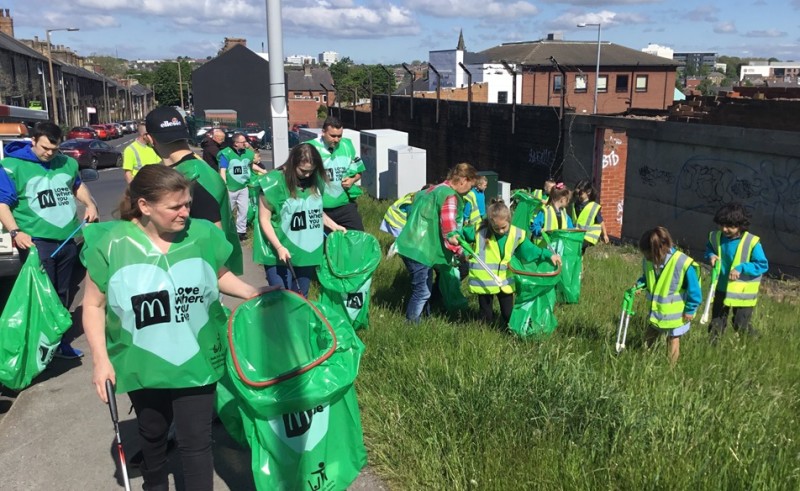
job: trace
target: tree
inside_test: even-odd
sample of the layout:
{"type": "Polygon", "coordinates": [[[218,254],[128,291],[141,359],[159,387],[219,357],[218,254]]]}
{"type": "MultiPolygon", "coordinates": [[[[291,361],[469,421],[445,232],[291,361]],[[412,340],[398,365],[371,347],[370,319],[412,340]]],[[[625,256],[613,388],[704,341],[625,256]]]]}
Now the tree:
{"type": "Polygon", "coordinates": [[[192,65],[187,61],[174,62],[169,61],[161,63],[155,71],[153,81],[153,88],[156,99],[160,105],[180,106],[181,96],[179,89],[178,64],[180,62],[184,105],[186,105],[188,98],[188,83],[191,78],[192,65]]]}
{"type": "Polygon", "coordinates": [[[116,78],[122,78],[127,70],[127,64],[126,60],[121,59],[110,56],[100,55],[93,55],[89,56],[91,61],[98,69],[98,71],[109,77],[116,78]]]}
{"type": "Polygon", "coordinates": [[[359,99],[364,95],[368,95],[370,75],[372,78],[372,85],[373,93],[378,94],[392,93],[395,88],[395,80],[393,76],[389,77],[383,69],[377,65],[353,65],[349,58],[344,58],[339,62],[332,64],[330,70],[335,84],[338,91],[338,98],[343,102],[352,102],[355,94],[354,91],[359,93],[359,99]]]}

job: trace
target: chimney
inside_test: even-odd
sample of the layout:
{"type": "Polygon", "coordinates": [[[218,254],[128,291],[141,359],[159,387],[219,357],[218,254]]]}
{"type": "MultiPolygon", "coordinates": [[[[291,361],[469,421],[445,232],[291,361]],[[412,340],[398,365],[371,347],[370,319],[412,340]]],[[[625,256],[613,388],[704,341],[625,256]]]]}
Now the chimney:
{"type": "Polygon", "coordinates": [[[0,32],[1,32],[13,38],[14,34],[13,20],[10,14],[9,9],[0,9],[0,32]]]}
{"type": "Polygon", "coordinates": [[[312,75],[312,67],[308,60],[305,60],[303,67],[304,71],[304,76],[307,77],[311,77],[312,75]]]}
{"type": "Polygon", "coordinates": [[[548,41],[559,41],[563,40],[563,33],[559,32],[555,33],[548,33],[547,38],[548,41]]]}

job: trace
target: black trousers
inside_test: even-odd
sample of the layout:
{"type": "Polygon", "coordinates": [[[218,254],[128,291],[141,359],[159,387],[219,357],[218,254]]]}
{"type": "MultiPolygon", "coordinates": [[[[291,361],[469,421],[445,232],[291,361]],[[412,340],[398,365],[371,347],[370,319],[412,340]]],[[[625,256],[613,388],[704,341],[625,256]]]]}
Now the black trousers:
{"type": "Polygon", "coordinates": [[[136,412],[143,457],[141,468],[146,490],[168,491],[167,438],[170,425],[174,420],[185,485],[185,489],[195,491],[213,490],[212,420],[216,383],[204,386],[179,389],[142,389],[130,392],[129,396],[136,412]]]}
{"type": "Polygon", "coordinates": [[[497,297],[503,322],[503,327],[508,326],[513,307],[513,294],[501,292],[495,295],[489,294],[484,294],[478,295],[478,300],[481,320],[488,322],[492,322],[494,319],[493,304],[493,297],[497,297]]]}
{"type": "Polygon", "coordinates": [[[712,307],[712,319],[709,325],[709,332],[713,340],[722,335],[726,329],[728,324],[728,320],[731,310],[733,311],[733,327],[736,332],[741,331],[746,334],[757,334],[751,323],[753,307],[731,307],[723,305],[726,296],[726,292],[716,291],[712,307]]]}
{"type": "MultiPolygon", "coordinates": [[[[323,210],[325,214],[335,222],[348,230],[364,231],[363,223],[356,204],[355,202],[350,202],[337,208],[326,208],[323,210]]],[[[326,234],[332,231],[325,226],[325,232],[326,234]]]]}

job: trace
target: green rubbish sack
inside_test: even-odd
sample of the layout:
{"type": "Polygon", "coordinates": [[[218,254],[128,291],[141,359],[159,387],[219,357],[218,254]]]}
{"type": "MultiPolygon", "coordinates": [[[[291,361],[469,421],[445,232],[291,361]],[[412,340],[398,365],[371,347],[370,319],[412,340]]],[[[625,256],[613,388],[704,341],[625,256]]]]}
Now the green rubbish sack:
{"type": "Polygon", "coordinates": [[[441,265],[434,267],[437,275],[437,282],[438,288],[441,294],[441,299],[447,312],[456,312],[467,308],[468,302],[461,289],[461,279],[458,267],[441,265]]]}
{"type": "Polygon", "coordinates": [[[530,228],[535,216],[542,208],[544,203],[525,190],[516,190],[512,197],[512,200],[514,209],[512,217],[511,224],[529,233],[530,228]]]}
{"type": "Polygon", "coordinates": [[[71,315],[61,302],[49,278],[43,269],[36,247],[31,247],[28,257],[23,265],[11,291],[8,300],[0,318],[0,384],[13,390],[21,390],[28,386],[35,377],[41,373],[50,362],[63,334],[68,330],[72,323],[71,315]]]}
{"type": "Polygon", "coordinates": [[[581,229],[559,229],[542,233],[544,240],[548,243],[550,248],[562,257],[562,267],[561,280],[556,289],[557,301],[561,303],[573,304],[579,302],[580,298],[582,271],[582,245],[586,231],[581,229]]]}
{"type": "Polygon", "coordinates": [[[337,310],[350,321],[354,329],[368,328],[369,322],[369,314],[371,278],[378,266],[382,256],[379,241],[368,233],[352,230],[344,232],[339,231],[329,234],[325,242],[323,263],[317,268],[318,279],[321,285],[320,302],[337,310]]]}
{"type": "MultiPolygon", "coordinates": [[[[248,200],[247,223],[250,224],[256,219],[257,215],[258,206],[259,190],[260,189],[254,181],[252,181],[247,185],[248,193],[248,200]]],[[[258,228],[259,224],[256,223],[253,227],[258,228]]]]}
{"type": "Polygon", "coordinates": [[[557,326],[557,321],[554,311],[554,307],[556,299],[556,288],[561,280],[561,268],[557,268],[548,260],[528,262],[523,262],[513,256],[508,268],[515,280],[515,301],[508,327],[514,334],[523,339],[533,338],[538,339],[550,336],[557,326]]]}
{"type": "Polygon", "coordinates": [[[299,294],[286,290],[274,290],[243,303],[233,312],[228,325],[228,349],[226,372],[218,385],[216,408],[221,420],[234,439],[250,446],[252,453],[252,470],[257,490],[284,490],[307,489],[344,490],[355,480],[366,462],[366,453],[354,384],[364,347],[345,317],[329,306],[311,303],[299,294]]]}

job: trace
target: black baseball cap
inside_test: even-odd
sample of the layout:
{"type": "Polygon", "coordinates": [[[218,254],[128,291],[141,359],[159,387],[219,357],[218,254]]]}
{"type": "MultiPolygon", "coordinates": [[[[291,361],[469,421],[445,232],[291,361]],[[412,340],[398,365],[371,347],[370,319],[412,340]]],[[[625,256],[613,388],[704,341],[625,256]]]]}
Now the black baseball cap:
{"type": "Polygon", "coordinates": [[[147,132],[155,141],[162,144],[166,144],[181,140],[187,140],[190,138],[188,129],[184,119],[175,107],[169,106],[161,106],[154,109],[147,114],[145,123],[147,132]]]}

